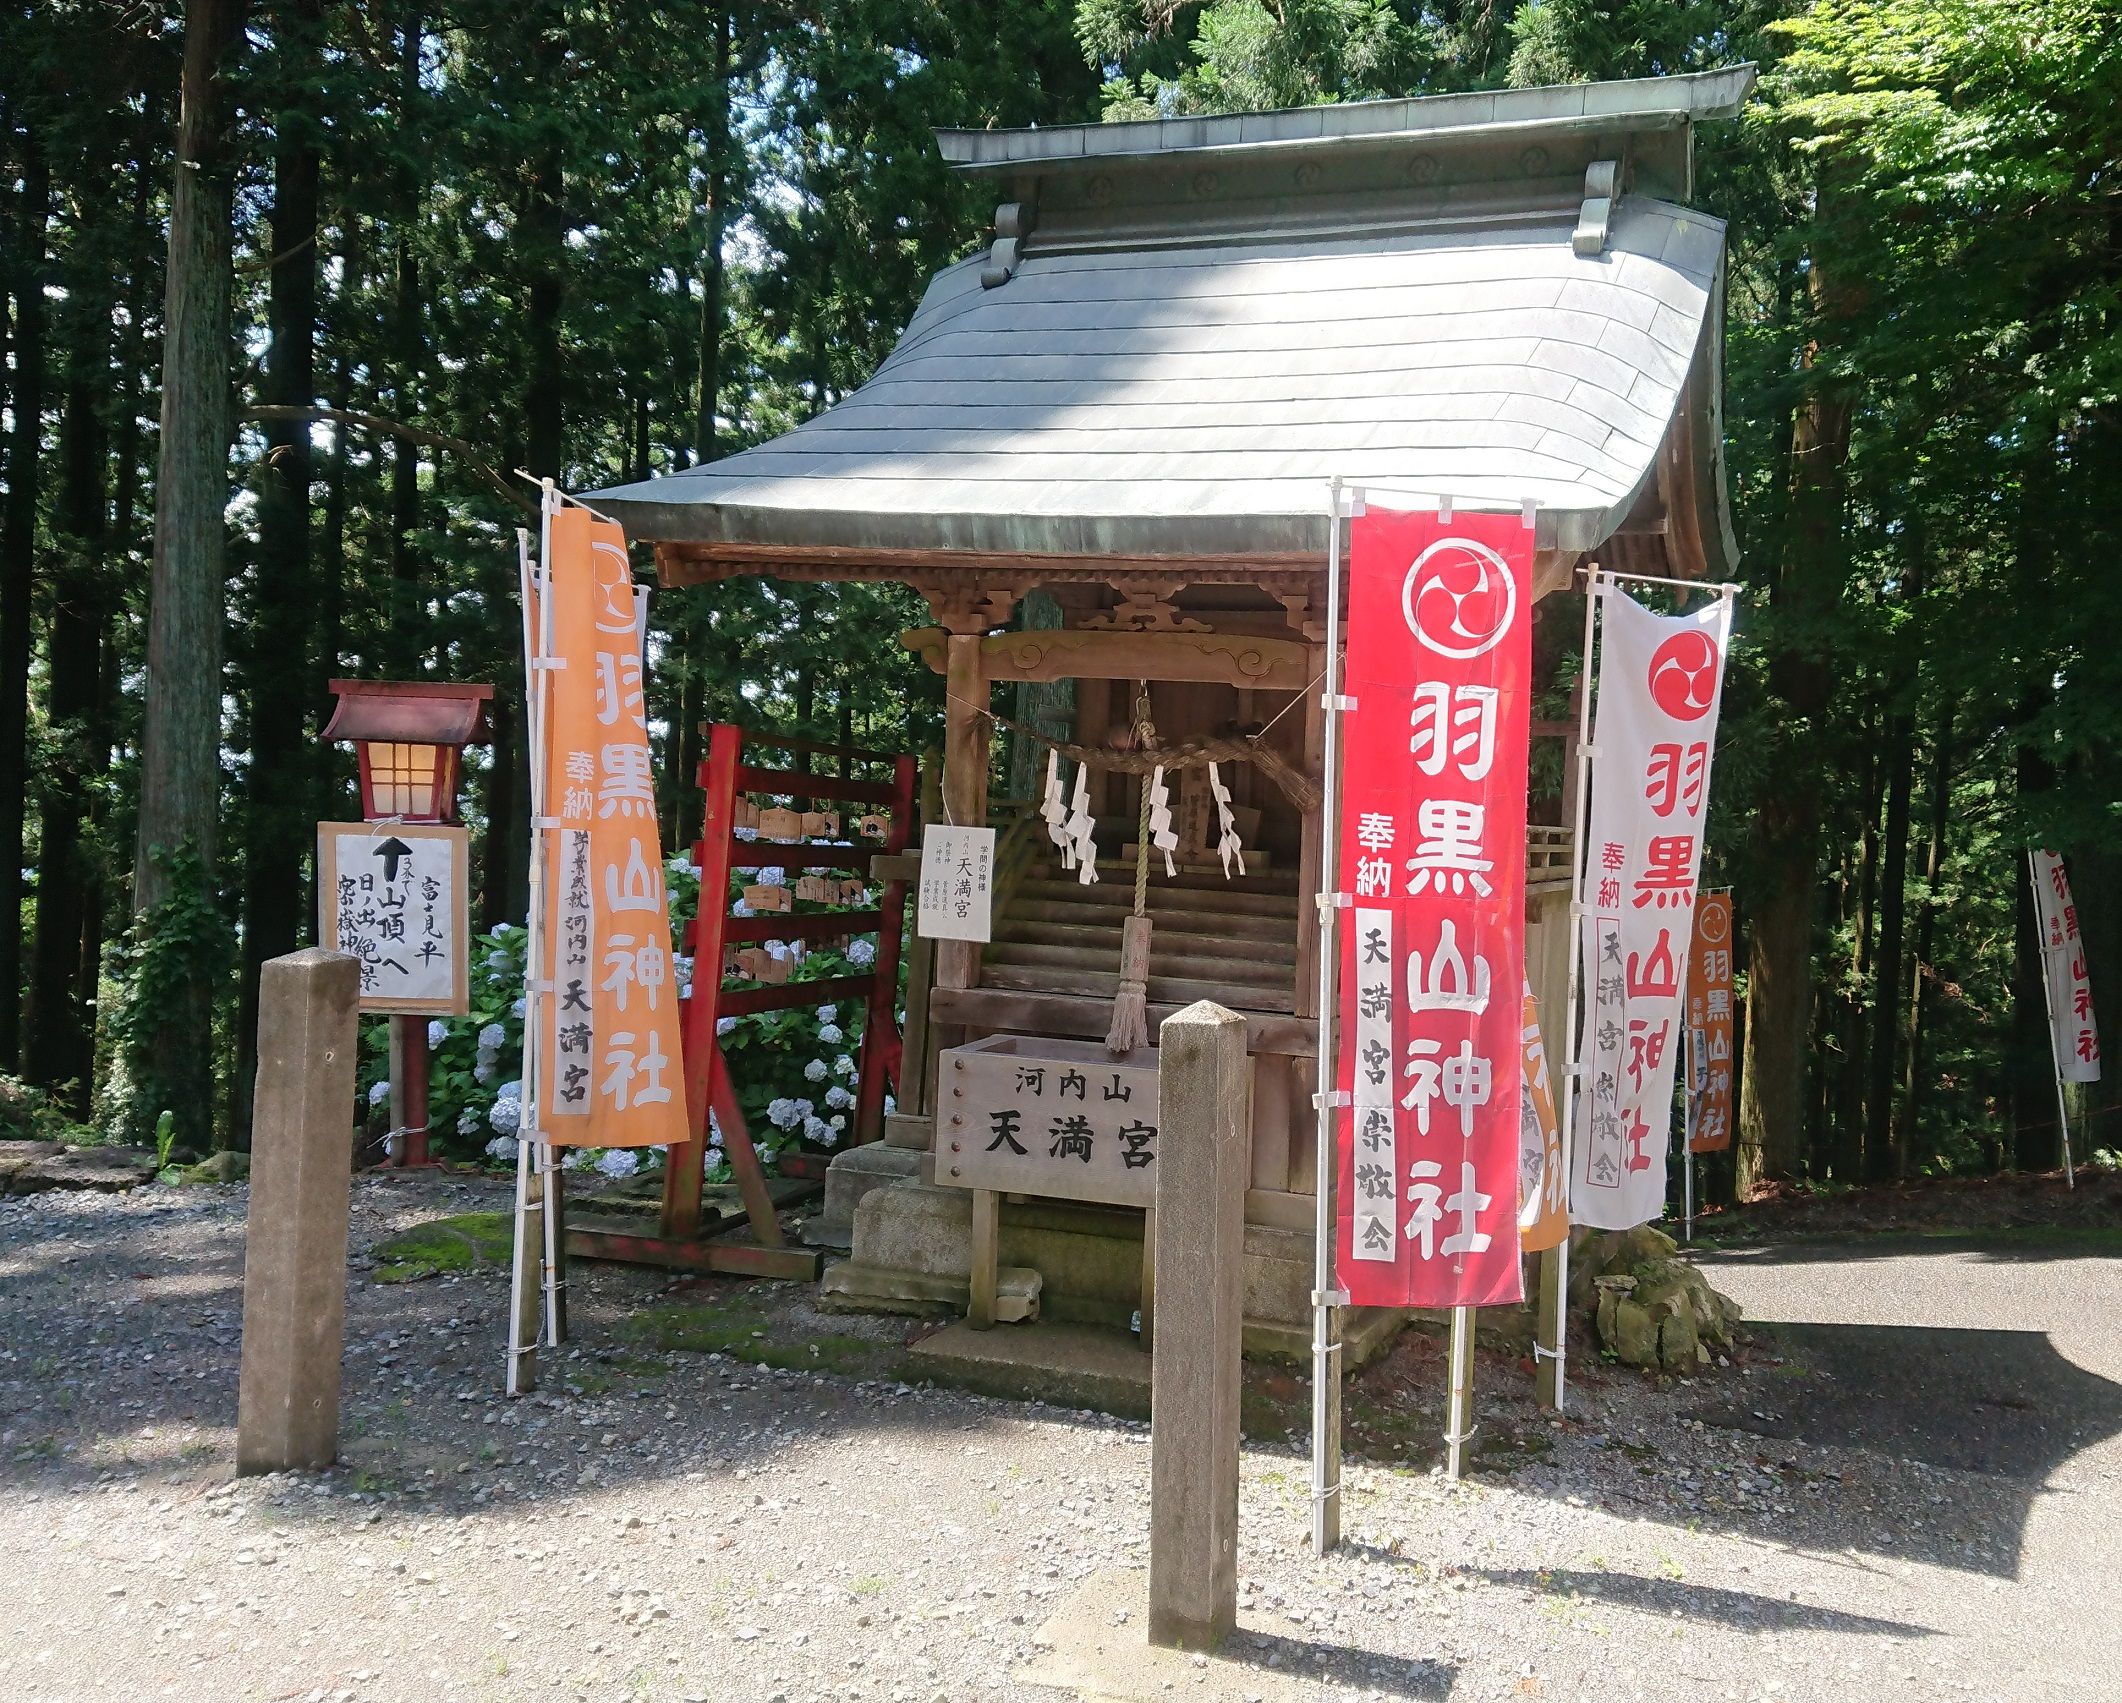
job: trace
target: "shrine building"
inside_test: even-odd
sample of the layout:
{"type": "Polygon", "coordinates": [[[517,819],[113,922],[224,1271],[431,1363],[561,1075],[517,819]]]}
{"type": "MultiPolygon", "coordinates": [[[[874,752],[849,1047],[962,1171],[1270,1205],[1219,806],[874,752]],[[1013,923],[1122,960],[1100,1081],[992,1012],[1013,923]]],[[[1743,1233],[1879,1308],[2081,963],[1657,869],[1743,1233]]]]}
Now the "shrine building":
{"type": "MultiPolygon", "coordinates": [[[[1380,507],[1534,510],[1536,599],[1568,592],[1581,565],[1699,580],[1732,577],[1720,422],[1725,226],[1694,208],[1693,126],[1737,114],[1755,75],[1741,68],[1686,76],[1323,106],[1282,112],[1008,131],[939,131],[944,158],[994,187],[993,232],[934,279],[894,351],[864,387],[784,436],[713,463],[586,497],[653,546],[665,588],[742,577],[903,583],[927,600],[934,623],[902,637],[947,683],[941,799],[949,822],[998,826],[993,941],[937,944],[931,985],[908,988],[907,1064],[884,1140],[837,1155],[827,1185],[853,1246],[824,1282],[843,1304],[907,1307],[971,1298],[982,1323],[1030,1315],[1125,1326],[1141,1295],[1143,1212],[1113,1199],[957,1186],[949,1055],[968,1044],[1097,1076],[1122,974],[1122,922],[1133,911],[1141,774],[1090,766],[1098,881],[1067,871],[1036,809],[1047,756],[1033,745],[1018,801],[989,796],[1005,731],[985,707],[1084,751],[1126,751],[1145,695],[1157,746],[1252,750],[1218,763],[1247,863],[1226,875],[1205,766],[1171,774],[1178,874],[1151,859],[1148,1025],[1202,997],[1244,1016],[1252,1064],[1246,1303],[1248,1347],[1301,1356],[1311,1321],[1319,846],[1329,482],[1337,478],[1380,507]]],[[[1536,764],[1526,954],[1551,1057],[1562,1058],[1572,813],[1550,782],[1576,764],[1536,764]]],[[[1580,600],[1536,608],[1535,659],[1576,648],[1580,600]]],[[[1352,1358],[1391,1322],[1346,1320],[1352,1358]]],[[[1558,707],[1533,733],[1568,745],[1576,730],[1558,707]]],[[[1153,1084],[1153,1050],[1127,1061],[1153,1084]]]]}

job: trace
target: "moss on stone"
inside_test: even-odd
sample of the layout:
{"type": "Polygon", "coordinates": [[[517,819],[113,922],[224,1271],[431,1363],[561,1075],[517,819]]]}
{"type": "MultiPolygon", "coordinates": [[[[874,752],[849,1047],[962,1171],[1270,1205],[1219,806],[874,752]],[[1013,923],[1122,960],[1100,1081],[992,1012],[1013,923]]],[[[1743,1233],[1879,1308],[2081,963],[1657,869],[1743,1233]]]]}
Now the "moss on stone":
{"type": "Polygon", "coordinates": [[[631,1341],[654,1350],[725,1354],[747,1362],[787,1370],[807,1370],[871,1376],[894,1374],[901,1358],[894,1346],[855,1336],[829,1333],[777,1339],[766,1314],[740,1304],[695,1302],[659,1304],[630,1315],[623,1328],[631,1341]]]}
{"type": "Polygon", "coordinates": [[[505,1266],[513,1255],[513,1227],[510,1213],[479,1211],[426,1222],[374,1246],[375,1280],[382,1283],[411,1282],[446,1273],[469,1271],[484,1266],[505,1266]]]}

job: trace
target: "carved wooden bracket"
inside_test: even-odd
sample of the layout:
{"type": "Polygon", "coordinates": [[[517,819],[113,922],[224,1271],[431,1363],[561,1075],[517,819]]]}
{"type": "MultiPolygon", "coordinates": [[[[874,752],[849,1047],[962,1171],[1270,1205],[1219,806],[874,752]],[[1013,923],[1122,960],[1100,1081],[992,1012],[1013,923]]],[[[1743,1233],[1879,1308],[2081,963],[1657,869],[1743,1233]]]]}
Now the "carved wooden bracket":
{"type": "Polygon", "coordinates": [[[1312,597],[1308,592],[1275,591],[1273,594],[1285,609],[1287,622],[1291,628],[1313,643],[1323,642],[1325,635],[1325,623],[1322,615],[1315,615],[1312,597]]]}
{"type": "Polygon", "coordinates": [[[1086,617],[1081,624],[1085,629],[1118,632],[1211,632],[1210,624],[1178,615],[1171,600],[1187,581],[1180,579],[1145,581],[1131,577],[1108,581],[1123,600],[1111,610],[1086,617]]]}
{"type": "Polygon", "coordinates": [[[1030,582],[995,583],[971,579],[940,580],[924,578],[907,582],[927,601],[937,621],[950,634],[979,635],[1008,624],[1017,602],[1032,586],[1030,582]]]}

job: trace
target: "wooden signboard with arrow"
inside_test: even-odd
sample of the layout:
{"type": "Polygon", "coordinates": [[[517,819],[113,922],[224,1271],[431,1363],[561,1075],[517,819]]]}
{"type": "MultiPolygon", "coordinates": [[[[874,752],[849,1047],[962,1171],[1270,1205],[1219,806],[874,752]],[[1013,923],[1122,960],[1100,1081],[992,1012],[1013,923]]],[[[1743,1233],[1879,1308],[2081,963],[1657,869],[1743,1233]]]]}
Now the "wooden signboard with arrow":
{"type": "Polygon", "coordinates": [[[389,822],[363,823],[330,821],[319,823],[318,880],[319,942],[357,957],[361,967],[360,1010],[443,1016],[464,1014],[468,1008],[467,835],[462,826],[389,822]]]}

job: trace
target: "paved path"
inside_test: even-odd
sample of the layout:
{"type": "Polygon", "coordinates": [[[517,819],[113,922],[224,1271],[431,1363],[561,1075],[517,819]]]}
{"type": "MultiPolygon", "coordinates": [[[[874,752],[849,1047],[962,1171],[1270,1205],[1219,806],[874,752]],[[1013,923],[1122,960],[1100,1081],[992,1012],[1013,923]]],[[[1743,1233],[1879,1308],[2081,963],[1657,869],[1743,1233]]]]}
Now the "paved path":
{"type": "MultiPolygon", "coordinates": [[[[230,1480],[244,1191],[193,1190],[0,1202],[0,1548],[11,1560],[0,1615],[7,1698],[717,1700],[1055,1698],[1066,1642],[1088,1624],[1121,1636],[1101,1584],[1145,1560],[1148,1451],[1141,1427],[836,1373],[833,1360],[904,1328],[820,1320],[791,1286],[714,1285],[723,1309],[757,1307],[761,1346],[797,1345],[782,1370],[665,1348],[634,1329],[662,1286],[638,1271],[579,1272],[576,1345],[532,1403],[499,1401],[500,1274],[383,1288],[367,1278],[360,1251],[403,1223],[500,1199],[496,1187],[403,1180],[357,1184],[343,1470],[314,1479],[230,1480]]],[[[1790,1350],[1665,1391],[1594,1365],[1580,1368],[1570,1422],[1555,1425],[1528,1407],[1524,1368],[1482,1360],[1479,1417],[1486,1438],[1514,1443],[1462,1489],[1428,1475],[1438,1399],[1409,1416],[1417,1467],[1377,1459],[1350,1470],[1347,1552],[1319,1565],[1302,1552],[1307,1480],[1300,1448],[1256,1441],[1244,1453],[1239,1661],[1185,1671],[1155,1697],[1747,1700],[2116,1699],[2122,1656],[2103,1597],[2119,1570],[2117,1260],[2083,1256],[2002,1257],[1938,1244],[1871,1244],[1860,1251],[1787,1248],[1720,1257],[1715,1274],[1756,1316],[1785,1322],[1790,1350]]]]}

